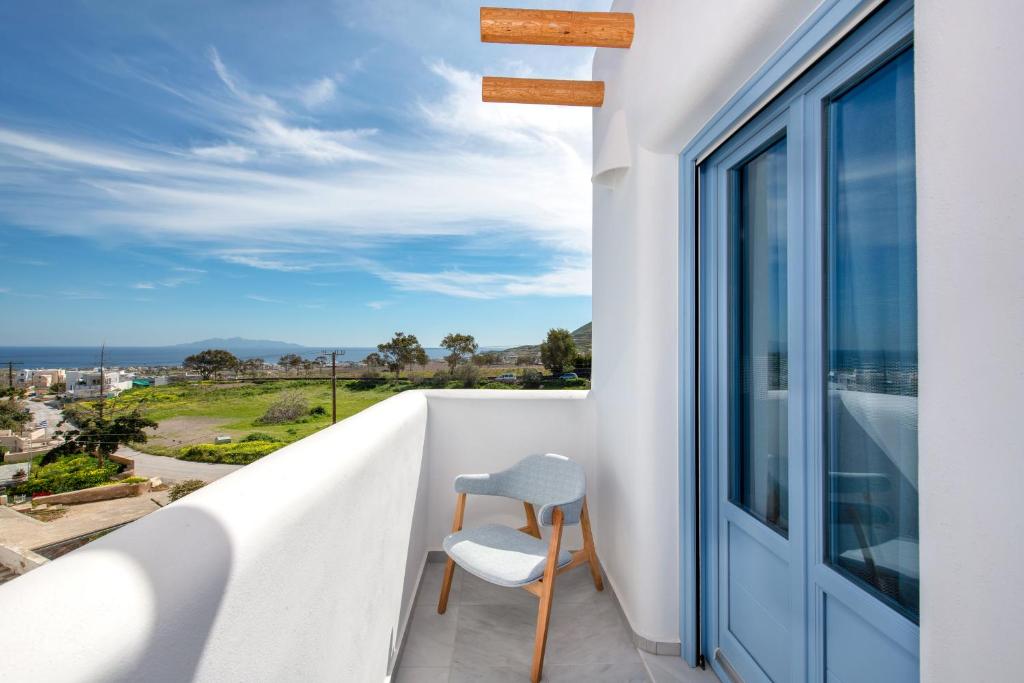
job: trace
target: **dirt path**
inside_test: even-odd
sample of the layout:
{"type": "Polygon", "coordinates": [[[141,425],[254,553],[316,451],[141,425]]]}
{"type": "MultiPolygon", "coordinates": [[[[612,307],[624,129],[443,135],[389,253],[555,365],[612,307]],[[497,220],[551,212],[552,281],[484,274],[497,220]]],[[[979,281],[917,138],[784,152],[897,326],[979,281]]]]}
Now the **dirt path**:
{"type": "Polygon", "coordinates": [[[215,437],[222,434],[234,435],[234,430],[224,430],[221,426],[232,421],[229,418],[182,416],[161,420],[158,428],[149,436],[149,443],[155,446],[177,449],[182,447],[199,443],[212,443],[215,437]]]}

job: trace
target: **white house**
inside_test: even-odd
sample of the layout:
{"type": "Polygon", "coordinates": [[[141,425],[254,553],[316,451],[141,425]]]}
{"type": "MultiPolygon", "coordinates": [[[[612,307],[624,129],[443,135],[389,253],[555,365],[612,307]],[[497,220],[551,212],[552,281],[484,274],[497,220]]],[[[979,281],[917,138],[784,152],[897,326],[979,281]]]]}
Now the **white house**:
{"type": "MultiPolygon", "coordinates": [[[[0,589],[0,602],[20,618],[0,625],[0,643],[23,656],[4,663],[12,678],[48,680],[390,680],[412,615],[413,628],[434,606],[415,606],[421,575],[451,527],[454,477],[462,472],[493,472],[535,452],[561,452],[585,466],[598,555],[637,648],[679,665],[667,680],[901,682],[1011,681],[1023,676],[1024,516],[1016,498],[1024,470],[1018,419],[1024,401],[1023,140],[1017,114],[1024,103],[1024,7],[1006,0],[964,3],[834,0],[617,0],[610,9],[634,15],[636,33],[628,49],[597,49],[592,77],[604,83],[603,104],[594,110],[594,366],[591,392],[408,391],[273,454],[0,589]]],[[[472,500],[472,520],[516,523],[522,510],[499,500],[472,500]]],[[[502,626],[517,610],[509,606],[493,623],[498,644],[520,637],[502,626]]],[[[455,661],[419,675],[455,681],[455,661]]],[[[441,620],[431,643],[452,650],[441,620]]],[[[616,680],[607,668],[580,680],[616,680]]]]}
{"type": "Polygon", "coordinates": [[[101,373],[103,380],[103,393],[107,395],[115,395],[121,392],[132,388],[132,382],[134,374],[115,369],[105,369],[102,374],[99,369],[91,370],[66,370],[66,378],[67,394],[73,399],[91,398],[96,397],[100,394],[101,373]]]}
{"type": "Polygon", "coordinates": [[[33,386],[41,388],[47,388],[57,383],[65,381],[65,369],[23,369],[18,372],[15,382],[18,386],[33,386]]]}

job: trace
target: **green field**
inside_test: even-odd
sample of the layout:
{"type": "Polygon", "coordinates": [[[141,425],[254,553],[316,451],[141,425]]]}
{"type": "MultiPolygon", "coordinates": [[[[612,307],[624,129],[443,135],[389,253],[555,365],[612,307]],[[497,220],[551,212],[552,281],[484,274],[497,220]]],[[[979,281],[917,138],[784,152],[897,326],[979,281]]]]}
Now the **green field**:
{"type": "MultiPolygon", "coordinates": [[[[329,381],[286,381],[261,382],[242,382],[230,384],[200,383],[133,389],[112,402],[118,407],[140,405],[145,415],[160,424],[147,443],[133,445],[137,450],[160,455],[179,456],[187,446],[212,443],[216,436],[228,435],[236,442],[255,431],[275,438],[274,449],[303,438],[331,424],[331,390],[329,381]],[[310,409],[321,405],[326,411],[326,415],[307,415],[295,421],[281,424],[262,424],[258,422],[272,402],[284,391],[297,391],[307,399],[310,409]]],[[[397,393],[398,389],[393,383],[377,387],[356,381],[338,382],[337,407],[339,421],[397,393]]]]}
{"type": "MultiPolygon", "coordinates": [[[[330,425],[331,391],[330,382],[321,380],[284,379],[270,381],[204,382],[132,389],[109,402],[117,409],[128,409],[139,406],[145,415],[159,424],[146,443],[132,444],[133,448],[148,453],[204,462],[221,462],[245,464],[330,425]],[[324,414],[304,414],[293,421],[277,424],[264,424],[260,421],[270,405],[285,392],[297,392],[304,397],[310,409],[322,408],[324,414]],[[217,436],[230,436],[232,443],[228,445],[213,445],[217,436]]],[[[337,404],[338,421],[342,420],[405,389],[414,388],[459,388],[463,383],[444,372],[438,372],[431,375],[414,375],[409,379],[360,380],[346,379],[338,381],[337,404]]],[[[566,382],[548,377],[543,380],[542,389],[581,389],[590,385],[584,380],[566,382]]],[[[484,388],[515,390],[518,386],[498,383],[481,377],[478,386],[484,388]]],[[[65,412],[74,413],[74,405],[65,412]]]]}

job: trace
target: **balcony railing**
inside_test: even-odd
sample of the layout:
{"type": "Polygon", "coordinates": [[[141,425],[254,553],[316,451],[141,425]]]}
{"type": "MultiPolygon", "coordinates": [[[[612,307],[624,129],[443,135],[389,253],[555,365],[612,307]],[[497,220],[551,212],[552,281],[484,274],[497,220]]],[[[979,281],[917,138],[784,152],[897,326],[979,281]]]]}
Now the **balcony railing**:
{"type": "MultiPolygon", "coordinates": [[[[593,469],[593,413],[586,392],[540,392],[436,391],[403,393],[290,446],[0,588],[0,602],[9,616],[0,625],[7,675],[13,680],[386,680],[393,667],[429,550],[436,550],[450,527],[453,499],[451,483],[457,473],[499,470],[532,452],[560,452],[593,469]]],[[[521,508],[496,499],[473,500],[468,513],[473,522],[501,521],[518,526],[521,508]]],[[[565,538],[568,547],[579,547],[576,530],[565,538]]]]}

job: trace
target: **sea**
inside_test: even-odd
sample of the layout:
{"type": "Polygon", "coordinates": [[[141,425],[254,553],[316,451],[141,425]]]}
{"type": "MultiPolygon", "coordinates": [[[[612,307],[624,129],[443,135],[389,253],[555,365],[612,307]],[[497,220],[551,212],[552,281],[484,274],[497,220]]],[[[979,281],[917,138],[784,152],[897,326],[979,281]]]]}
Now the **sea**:
{"type": "MultiPolygon", "coordinates": [[[[16,363],[15,370],[34,368],[92,368],[100,365],[100,348],[96,346],[0,346],[0,367],[5,367],[10,360],[16,363]]],[[[106,367],[176,367],[181,365],[186,357],[199,352],[203,348],[190,346],[144,346],[130,347],[106,346],[104,360],[106,367]]],[[[324,353],[322,347],[249,347],[233,349],[226,345],[226,349],[242,359],[261,358],[268,363],[275,363],[282,355],[294,353],[308,359],[316,358],[324,353]]],[[[338,358],[339,363],[350,361],[360,361],[377,348],[368,347],[338,347],[338,351],[345,351],[338,358]]],[[[424,348],[431,359],[442,359],[449,351],[440,348],[424,348]]]]}

